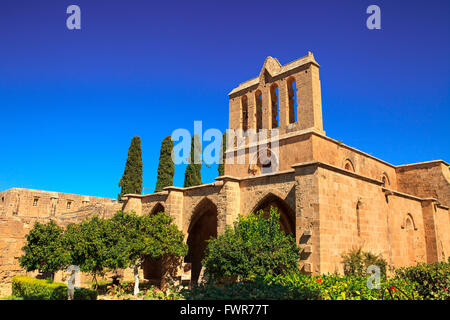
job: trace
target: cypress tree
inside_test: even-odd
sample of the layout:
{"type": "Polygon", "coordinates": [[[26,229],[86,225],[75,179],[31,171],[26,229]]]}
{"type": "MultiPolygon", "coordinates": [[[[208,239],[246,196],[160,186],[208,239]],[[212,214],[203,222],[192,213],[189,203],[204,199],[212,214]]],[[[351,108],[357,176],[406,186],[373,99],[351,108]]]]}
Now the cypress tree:
{"type": "Polygon", "coordinates": [[[171,136],[167,136],[162,142],[161,146],[159,162],[158,171],[157,181],[155,191],[162,191],[165,187],[173,185],[173,179],[175,171],[175,167],[171,155],[174,145],[171,136]]]}
{"type": "Polygon", "coordinates": [[[142,194],[143,174],[143,166],[142,159],[141,142],[140,137],[136,136],[132,138],[130,146],[128,151],[128,155],[124,172],[122,177],[120,180],[119,185],[122,189],[119,195],[119,201],[123,195],[128,194],[142,194]]]}
{"type": "Polygon", "coordinates": [[[202,147],[200,138],[198,134],[195,134],[192,139],[191,145],[190,158],[190,162],[186,168],[185,174],[184,187],[188,187],[193,186],[200,185],[202,184],[201,177],[201,158],[200,158],[202,151],[202,147]]]}
{"type": "Polygon", "coordinates": [[[223,176],[225,173],[225,155],[227,143],[227,139],[226,132],[224,132],[221,145],[220,156],[219,164],[218,168],[218,172],[219,176],[223,176]]]}

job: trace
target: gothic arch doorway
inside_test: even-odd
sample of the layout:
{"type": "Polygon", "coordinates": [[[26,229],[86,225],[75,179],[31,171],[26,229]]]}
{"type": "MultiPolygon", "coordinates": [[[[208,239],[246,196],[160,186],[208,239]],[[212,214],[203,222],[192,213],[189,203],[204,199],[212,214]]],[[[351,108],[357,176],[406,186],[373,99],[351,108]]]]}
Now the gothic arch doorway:
{"type": "MultiPolygon", "coordinates": [[[[143,263],[143,272],[144,278],[148,280],[152,284],[156,285],[160,285],[161,280],[162,276],[162,258],[156,258],[158,259],[147,257],[143,263]]],[[[153,215],[157,214],[161,212],[166,212],[164,207],[159,201],[152,209],[148,215],[153,215]]]]}
{"type": "Polygon", "coordinates": [[[202,267],[201,262],[204,258],[208,239],[217,237],[218,214],[216,205],[212,201],[205,197],[195,208],[192,216],[188,231],[188,237],[187,241],[188,247],[188,254],[185,258],[185,262],[192,264],[191,273],[191,283],[197,283],[202,267]]]}
{"type": "Polygon", "coordinates": [[[260,210],[262,210],[265,218],[269,217],[270,209],[272,207],[277,208],[277,211],[280,215],[280,225],[281,229],[287,234],[291,234],[295,239],[295,212],[288,206],[286,202],[277,196],[273,194],[269,194],[259,201],[252,212],[256,213],[260,210]]]}

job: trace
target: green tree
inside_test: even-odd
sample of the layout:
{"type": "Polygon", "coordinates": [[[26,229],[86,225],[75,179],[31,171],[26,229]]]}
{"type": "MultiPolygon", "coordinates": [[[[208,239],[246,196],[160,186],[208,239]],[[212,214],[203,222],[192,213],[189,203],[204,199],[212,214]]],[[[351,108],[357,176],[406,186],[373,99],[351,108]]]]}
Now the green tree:
{"type": "Polygon", "coordinates": [[[172,158],[172,151],[174,147],[173,141],[171,136],[167,136],[162,142],[161,146],[159,162],[157,180],[155,192],[162,191],[164,187],[173,186],[173,179],[175,171],[175,167],[172,158]]]}
{"type": "Polygon", "coordinates": [[[118,211],[112,219],[116,232],[121,235],[122,240],[126,245],[122,247],[127,256],[129,266],[134,269],[135,283],[134,294],[139,293],[139,275],[138,271],[147,257],[152,258],[162,258],[163,274],[161,286],[164,290],[167,282],[179,266],[181,257],[184,257],[187,253],[187,246],[184,242],[184,238],[183,233],[172,223],[174,219],[164,213],[160,213],[153,215],[138,216],[134,213],[126,213],[118,211]]]}
{"type": "Polygon", "coordinates": [[[163,270],[162,269],[161,289],[166,290],[169,281],[174,278],[184,256],[186,256],[188,252],[188,247],[184,240],[184,235],[173,223],[174,219],[165,213],[162,212],[157,214],[149,216],[142,216],[146,230],[143,230],[143,234],[147,237],[146,242],[146,247],[143,253],[151,258],[157,259],[161,258],[163,270]]]}
{"type": "Polygon", "coordinates": [[[225,173],[225,163],[226,155],[225,157],[227,142],[227,138],[226,131],[223,135],[220,153],[220,158],[219,162],[218,171],[219,176],[223,176],[225,173]]]}
{"type": "Polygon", "coordinates": [[[71,224],[67,226],[65,233],[65,240],[69,247],[71,263],[80,267],[80,271],[90,273],[98,287],[97,277],[104,275],[108,269],[122,268],[126,267],[127,260],[123,248],[118,247],[118,233],[111,229],[111,225],[107,220],[95,216],[86,220],[79,224],[71,224]],[[117,256],[113,257],[116,252],[117,256]]]}
{"type": "Polygon", "coordinates": [[[128,194],[142,194],[143,174],[143,166],[142,159],[141,142],[140,137],[136,136],[132,138],[130,146],[128,151],[128,155],[123,175],[119,183],[119,187],[121,187],[121,191],[118,197],[119,201],[123,195],[128,194]]]}
{"type": "Polygon", "coordinates": [[[27,243],[22,249],[24,253],[19,259],[20,266],[27,271],[33,271],[37,270],[43,273],[50,273],[53,280],[54,271],[55,272],[69,265],[69,252],[67,247],[64,242],[63,233],[65,231],[52,220],[45,224],[36,222],[26,237],[27,243]]]}
{"type": "Polygon", "coordinates": [[[261,210],[255,214],[251,214],[246,217],[240,216],[234,224],[233,228],[227,227],[224,234],[220,235],[216,238],[209,241],[202,264],[206,268],[205,272],[211,280],[219,280],[224,277],[227,278],[237,278],[248,279],[254,277],[263,277],[269,275],[276,275],[289,273],[298,271],[298,261],[300,257],[300,249],[296,244],[295,240],[291,235],[287,235],[280,229],[279,220],[280,217],[276,209],[271,207],[269,219],[265,219],[261,210]]]}
{"type": "Polygon", "coordinates": [[[191,145],[190,158],[190,162],[186,168],[185,172],[184,187],[188,187],[200,185],[202,184],[201,177],[201,167],[202,163],[201,158],[202,150],[202,146],[200,138],[198,134],[195,134],[192,139],[191,145]]]}

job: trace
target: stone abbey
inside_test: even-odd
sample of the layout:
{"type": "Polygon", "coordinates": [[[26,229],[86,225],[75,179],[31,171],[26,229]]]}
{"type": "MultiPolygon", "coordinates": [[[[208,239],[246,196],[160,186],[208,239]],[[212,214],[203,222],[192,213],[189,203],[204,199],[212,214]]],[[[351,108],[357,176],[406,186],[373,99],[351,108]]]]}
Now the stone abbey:
{"type": "MultiPolygon", "coordinates": [[[[53,218],[63,224],[97,213],[109,216],[119,209],[145,215],[163,211],[172,216],[184,234],[190,250],[184,261],[192,264],[191,279],[197,280],[201,271],[201,263],[206,246],[206,240],[223,232],[226,225],[231,225],[238,215],[277,207],[281,215],[280,222],[282,229],[295,237],[298,244],[305,248],[298,266],[305,273],[343,272],[342,254],[358,247],[382,255],[391,266],[401,266],[447,260],[450,254],[450,224],[449,217],[450,195],[450,165],[442,160],[395,166],[326,136],[322,121],[321,85],[319,75],[319,66],[312,53],[304,57],[282,66],[276,58],[268,57],[257,77],[242,83],[229,93],[229,128],[246,130],[277,129],[277,151],[272,151],[273,137],[255,142],[257,147],[265,146],[269,160],[265,162],[253,159],[255,143],[250,141],[226,149],[225,175],[217,177],[215,182],[188,188],[168,187],[161,192],[141,195],[127,193],[120,204],[108,199],[59,194],[56,199],[52,193],[22,189],[11,189],[0,193],[0,281],[6,282],[14,274],[22,272],[13,258],[20,255],[26,233],[33,221],[53,218]],[[238,154],[244,157],[246,161],[229,161],[238,154]]],[[[158,261],[146,261],[143,272],[145,279],[156,280],[159,275],[158,261]]]]}

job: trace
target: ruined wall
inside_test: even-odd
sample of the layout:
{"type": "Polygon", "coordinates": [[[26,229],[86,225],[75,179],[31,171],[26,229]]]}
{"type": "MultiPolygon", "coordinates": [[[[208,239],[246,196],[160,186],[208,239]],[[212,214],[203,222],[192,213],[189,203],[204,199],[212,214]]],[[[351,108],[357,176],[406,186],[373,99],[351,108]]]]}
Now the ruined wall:
{"type": "MultiPolygon", "coordinates": [[[[35,275],[38,273],[26,273],[19,265],[17,258],[22,255],[22,248],[26,243],[25,237],[33,226],[35,222],[45,223],[53,220],[61,226],[65,226],[70,223],[74,223],[79,222],[96,214],[106,218],[112,216],[116,211],[121,209],[122,205],[115,200],[111,199],[68,194],[26,189],[22,189],[14,188],[0,193],[0,201],[4,204],[0,209],[0,296],[10,294],[12,277],[22,274],[35,275]],[[70,209],[67,206],[67,201],[71,201],[70,209]],[[34,199],[38,199],[37,204],[34,199]]],[[[63,279],[63,274],[61,271],[54,279],[63,279]]],[[[82,275],[82,281],[90,279],[86,275],[82,275]]]]}
{"type": "Polygon", "coordinates": [[[11,216],[15,216],[41,218],[54,217],[65,214],[74,213],[79,211],[83,211],[86,206],[98,204],[113,203],[117,203],[117,200],[113,199],[87,196],[37,190],[16,188],[0,192],[0,215],[11,216]]]}

